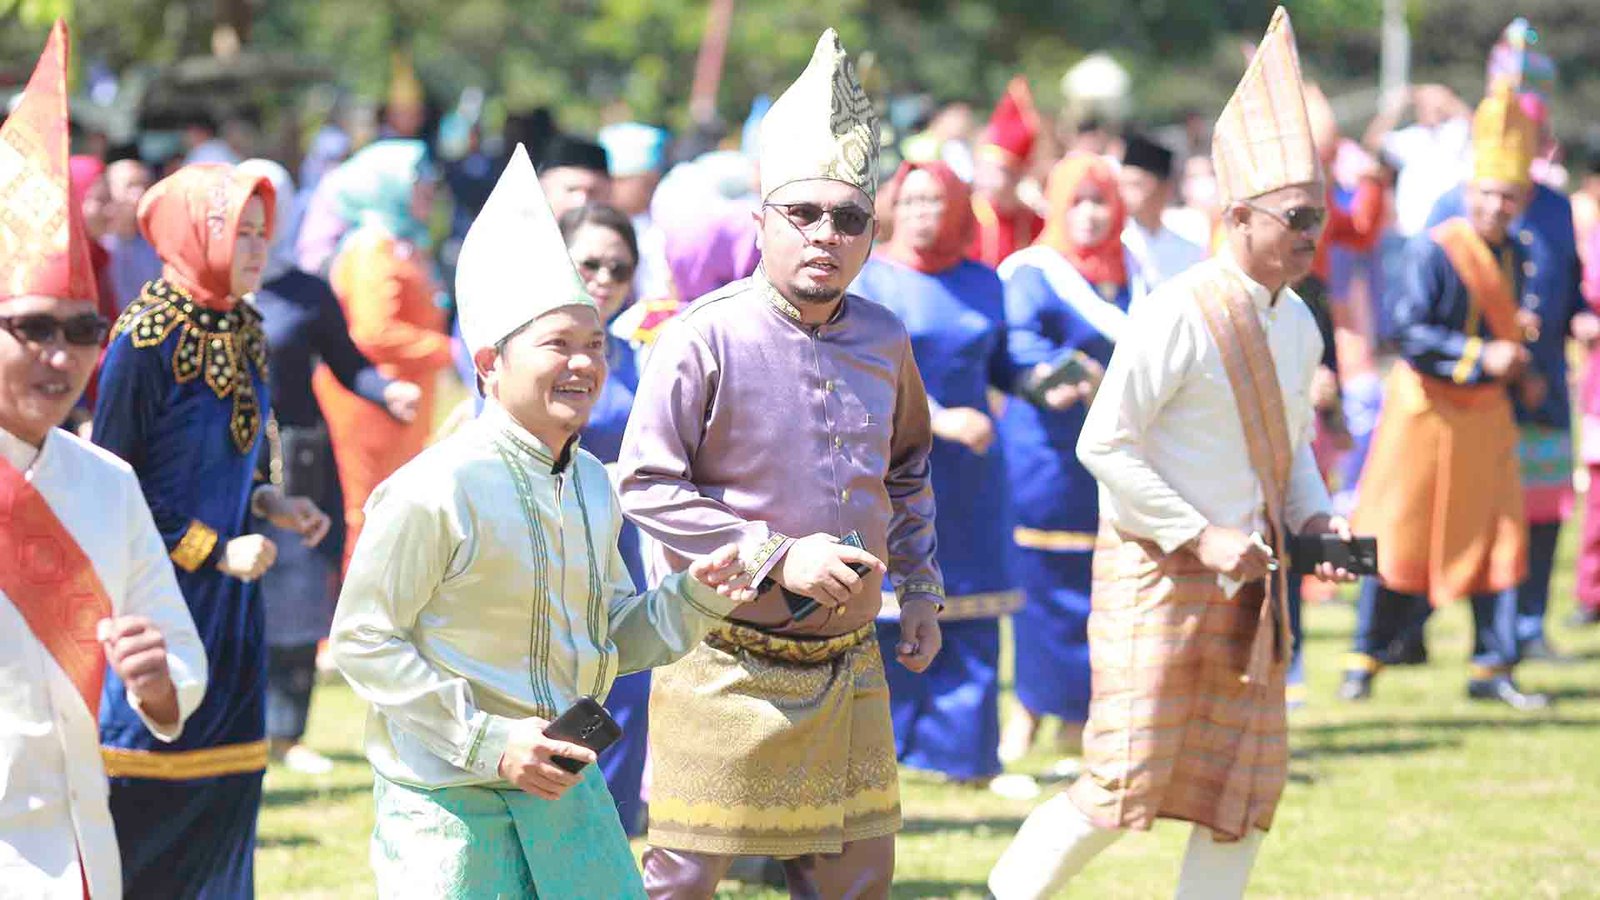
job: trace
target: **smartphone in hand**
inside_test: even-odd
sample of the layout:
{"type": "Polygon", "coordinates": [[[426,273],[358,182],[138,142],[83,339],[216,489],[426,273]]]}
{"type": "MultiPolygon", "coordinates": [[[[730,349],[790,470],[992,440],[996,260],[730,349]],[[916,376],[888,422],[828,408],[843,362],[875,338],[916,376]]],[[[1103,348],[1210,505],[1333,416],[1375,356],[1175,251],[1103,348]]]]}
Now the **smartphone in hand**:
{"type": "MultiPolygon", "coordinates": [[[[604,708],[593,697],[582,697],[545,728],[544,735],[583,746],[598,754],[619,740],[623,733],[622,729],[604,708]]],[[[551,758],[553,764],[571,773],[582,771],[586,764],[577,760],[560,756],[551,758]]]]}

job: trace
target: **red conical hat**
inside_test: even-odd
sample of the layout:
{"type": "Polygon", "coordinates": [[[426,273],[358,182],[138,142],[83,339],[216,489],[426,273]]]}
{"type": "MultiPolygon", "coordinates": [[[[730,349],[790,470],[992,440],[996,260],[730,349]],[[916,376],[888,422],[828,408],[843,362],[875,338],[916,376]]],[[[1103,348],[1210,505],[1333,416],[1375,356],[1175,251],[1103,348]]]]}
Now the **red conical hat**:
{"type": "Polygon", "coordinates": [[[1005,162],[1015,165],[1025,164],[1030,157],[1040,130],[1040,124],[1026,79],[1019,75],[1012,79],[984,131],[980,145],[980,152],[995,152],[1005,162]]]}
{"type": "Polygon", "coordinates": [[[59,20],[51,31],[46,47],[15,111],[0,127],[0,299],[32,294],[65,299],[97,301],[98,291],[90,257],[90,248],[80,209],[70,200],[69,147],[66,77],[69,50],[67,26],[59,20]]]}

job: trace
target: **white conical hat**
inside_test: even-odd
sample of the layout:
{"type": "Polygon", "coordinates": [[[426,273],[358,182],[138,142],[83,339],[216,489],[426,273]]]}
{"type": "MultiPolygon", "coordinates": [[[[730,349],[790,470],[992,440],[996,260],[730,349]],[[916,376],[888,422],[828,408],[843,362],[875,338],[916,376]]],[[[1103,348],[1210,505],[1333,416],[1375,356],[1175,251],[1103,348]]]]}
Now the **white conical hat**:
{"type": "Polygon", "coordinates": [[[827,179],[842,181],[858,187],[870,197],[875,197],[879,179],[878,162],[879,149],[878,120],[871,102],[857,79],[855,69],[836,32],[830,28],[824,32],[805,71],[773,104],[761,123],[760,176],[763,197],[787,183],[800,180],[827,179]]]}
{"type": "Polygon", "coordinates": [[[565,306],[595,306],[573,264],[555,218],[525,147],[519,143],[485,204],[471,226],[461,246],[456,267],[456,298],[462,335],[470,353],[496,345],[539,316],[565,306]]]}

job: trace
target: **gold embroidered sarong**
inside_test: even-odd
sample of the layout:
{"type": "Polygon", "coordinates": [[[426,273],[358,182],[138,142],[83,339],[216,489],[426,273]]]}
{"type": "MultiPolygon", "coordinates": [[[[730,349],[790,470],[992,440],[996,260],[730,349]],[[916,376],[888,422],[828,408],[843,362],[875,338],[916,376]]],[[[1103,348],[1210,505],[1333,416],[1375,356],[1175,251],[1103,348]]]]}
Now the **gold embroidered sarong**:
{"type": "Polygon", "coordinates": [[[725,855],[768,855],[781,857],[840,852],[845,843],[890,835],[899,830],[901,819],[888,690],[878,646],[870,624],[850,634],[823,640],[801,640],[767,634],[742,625],[722,626],[680,662],[656,670],[650,705],[653,777],[650,802],[649,843],[667,849],[725,855]]]}

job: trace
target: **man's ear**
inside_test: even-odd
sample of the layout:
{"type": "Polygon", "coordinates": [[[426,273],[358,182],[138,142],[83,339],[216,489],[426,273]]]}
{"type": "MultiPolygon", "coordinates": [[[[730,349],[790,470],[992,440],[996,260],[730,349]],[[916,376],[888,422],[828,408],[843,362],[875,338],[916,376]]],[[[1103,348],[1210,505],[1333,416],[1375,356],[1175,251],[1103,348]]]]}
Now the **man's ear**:
{"type": "Polygon", "coordinates": [[[500,355],[497,349],[492,346],[479,348],[473,355],[473,362],[479,385],[479,393],[487,396],[487,384],[489,377],[494,371],[500,355]]]}

